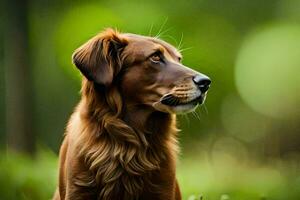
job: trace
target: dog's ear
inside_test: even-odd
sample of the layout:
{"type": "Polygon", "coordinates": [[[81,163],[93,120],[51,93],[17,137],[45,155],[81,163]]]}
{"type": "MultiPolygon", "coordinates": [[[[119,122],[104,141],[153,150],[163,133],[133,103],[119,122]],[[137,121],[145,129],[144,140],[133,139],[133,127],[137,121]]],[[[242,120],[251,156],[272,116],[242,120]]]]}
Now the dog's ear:
{"type": "Polygon", "coordinates": [[[108,29],[103,32],[97,35],[84,44],[76,50],[73,54],[72,58],[75,65],[88,80],[93,81],[104,86],[109,86],[112,82],[114,77],[120,70],[122,63],[121,64],[120,54],[127,44],[127,40],[121,37],[121,34],[112,29],[108,29]]]}

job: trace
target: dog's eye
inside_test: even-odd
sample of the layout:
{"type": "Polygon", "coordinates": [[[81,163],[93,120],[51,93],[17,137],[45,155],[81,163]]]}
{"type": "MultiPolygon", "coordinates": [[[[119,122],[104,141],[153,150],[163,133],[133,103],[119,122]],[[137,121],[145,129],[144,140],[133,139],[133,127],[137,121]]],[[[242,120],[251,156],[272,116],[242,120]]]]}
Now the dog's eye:
{"type": "Polygon", "coordinates": [[[158,63],[162,61],[161,56],[160,57],[159,53],[155,53],[150,56],[150,60],[154,63],[158,63]]]}

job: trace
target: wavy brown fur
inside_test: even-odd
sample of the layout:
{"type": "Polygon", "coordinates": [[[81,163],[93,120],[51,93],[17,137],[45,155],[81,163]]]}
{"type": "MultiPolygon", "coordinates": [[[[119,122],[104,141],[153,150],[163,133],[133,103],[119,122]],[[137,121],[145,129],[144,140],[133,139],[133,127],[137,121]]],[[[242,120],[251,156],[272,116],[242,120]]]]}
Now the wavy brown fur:
{"type": "Polygon", "coordinates": [[[121,117],[131,118],[122,112],[122,103],[120,95],[117,90],[112,88],[108,93],[103,95],[106,98],[101,98],[101,94],[97,92],[93,83],[85,80],[82,88],[83,98],[78,108],[83,124],[83,131],[80,136],[76,139],[76,145],[79,151],[78,156],[82,156],[89,168],[95,175],[95,180],[84,182],[78,182],[77,185],[87,186],[91,186],[95,181],[97,185],[102,185],[101,191],[99,199],[116,199],[123,195],[123,199],[129,199],[138,198],[145,187],[153,187],[153,189],[159,189],[154,187],[155,183],[149,182],[151,174],[160,168],[161,162],[167,158],[171,159],[174,163],[177,150],[175,135],[175,118],[169,114],[161,113],[153,113],[148,118],[148,126],[152,126],[151,130],[140,130],[139,125],[132,121],[126,123],[121,117]],[[115,193],[119,197],[114,197],[115,193]]]}
{"type": "MultiPolygon", "coordinates": [[[[81,100],[72,115],[67,127],[64,140],[60,152],[60,164],[59,187],[53,199],[58,200],[100,199],[105,200],[132,200],[137,199],[146,200],[150,199],[173,200],[180,200],[181,196],[175,175],[176,156],[178,152],[176,133],[176,115],[158,111],[148,104],[140,103],[138,97],[129,96],[140,88],[155,88],[155,84],[151,82],[151,73],[158,72],[153,70],[147,73],[150,80],[146,79],[144,70],[129,74],[128,70],[144,69],[140,65],[146,65],[137,62],[132,56],[137,47],[130,47],[131,40],[123,38],[116,32],[112,30],[108,30],[91,39],[73,54],[74,63],[84,75],[81,92],[81,100]],[[133,88],[123,78],[127,80],[132,80],[130,76],[141,77],[139,87],[133,88]],[[134,66],[126,71],[127,75],[121,76],[122,66],[134,66]],[[138,64],[140,68],[133,68],[138,64]]],[[[171,55],[177,59],[170,46],[160,41],[147,38],[148,43],[155,41],[171,55]]],[[[147,39],[137,36],[137,41],[142,41],[147,39]]],[[[174,81],[178,76],[178,70],[174,75],[174,81]]],[[[147,47],[138,43],[142,50],[147,47]]],[[[148,97],[157,92],[153,90],[148,97]]],[[[187,72],[182,70],[182,75],[187,72]]],[[[134,37],[128,34],[128,38],[134,37]]],[[[142,57],[139,53],[138,58],[142,57]]]]}

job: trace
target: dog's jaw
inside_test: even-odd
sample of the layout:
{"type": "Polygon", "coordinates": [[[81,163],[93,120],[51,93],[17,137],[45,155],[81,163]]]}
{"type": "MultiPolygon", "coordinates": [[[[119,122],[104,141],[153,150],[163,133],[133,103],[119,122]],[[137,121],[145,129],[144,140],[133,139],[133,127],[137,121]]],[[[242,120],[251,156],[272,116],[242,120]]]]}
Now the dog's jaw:
{"type": "Polygon", "coordinates": [[[181,104],[172,106],[163,104],[161,101],[161,100],[152,104],[152,107],[157,110],[159,111],[168,113],[173,114],[184,114],[189,113],[195,111],[198,106],[199,105],[203,104],[206,98],[206,93],[204,94],[202,94],[198,97],[188,103],[181,104]]]}

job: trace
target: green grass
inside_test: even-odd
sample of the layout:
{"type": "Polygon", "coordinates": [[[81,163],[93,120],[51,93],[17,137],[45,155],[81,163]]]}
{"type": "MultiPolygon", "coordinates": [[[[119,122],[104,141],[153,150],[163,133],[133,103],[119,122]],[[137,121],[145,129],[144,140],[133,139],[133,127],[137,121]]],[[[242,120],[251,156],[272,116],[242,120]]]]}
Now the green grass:
{"type": "Polygon", "coordinates": [[[192,200],[195,196],[199,199],[200,195],[203,200],[224,200],[228,199],[233,200],[300,200],[300,176],[299,169],[293,167],[286,163],[279,161],[277,163],[261,165],[250,162],[239,163],[238,161],[229,159],[224,157],[218,157],[218,160],[213,162],[207,158],[198,159],[196,158],[188,157],[180,162],[177,172],[177,176],[180,184],[184,199],[192,200]]]}
{"type": "MultiPolygon", "coordinates": [[[[268,165],[260,165],[249,162],[241,162],[224,156],[218,157],[212,161],[206,157],[195,153],[191,154],[186,153],[179,163],[177,173],[183,195],[183,199],[193,200],[197,199],[208,200],[279,200],[300,200],[300,176],[299,169],[290,163],[278,162],[268,165]],[[192,157],[188,155],[200,155],[197,157],[192,157]]],[[[8,154],[0,153],[0,200],[44,200],[51,198],[56,186],[57,174],[57,156],[53,153],[49,151],[41,150],[35,159],[31,159],[25,156],[10,153],[8,154]]]]}
{"type": "Polygon", "coordinates": [[[45,200],[50,199],[55,189],[57,180],[57,157],[53,152],[43,150],[39,152],[36,158],[32,159],[28,157],[23,155],[19,155],[11,153],[7,154],[1,153],[0,156],[0,200],[45,200]]]}

